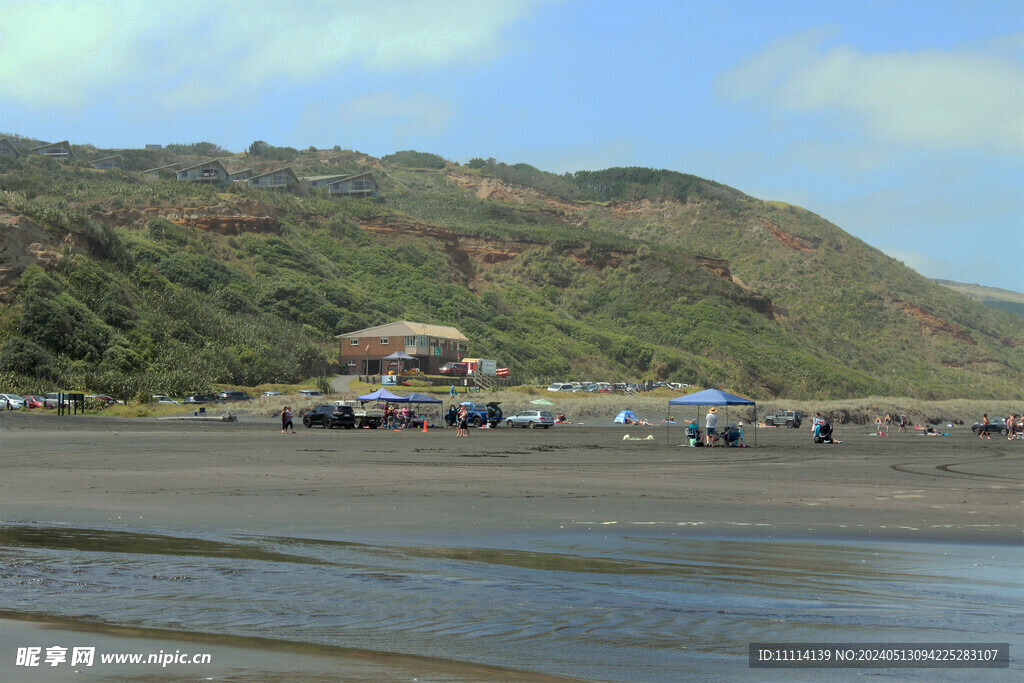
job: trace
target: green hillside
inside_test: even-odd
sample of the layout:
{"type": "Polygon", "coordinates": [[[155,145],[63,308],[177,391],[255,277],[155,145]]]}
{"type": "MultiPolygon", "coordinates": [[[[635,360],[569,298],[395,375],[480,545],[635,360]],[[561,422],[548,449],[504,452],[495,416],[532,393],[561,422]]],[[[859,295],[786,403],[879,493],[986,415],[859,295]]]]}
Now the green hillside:
{"type": "Polygon", "coordinates": [[[4,158],[0,167],[0,215],[6,264],[0,270],[0,384],[4,391],[40,391],[60,385],[121,394],[200,391],[216,383],[243,385],[298,381],[328,369],[338,353],[332,335],[401,318],[457,326],[471,339],[470,353],[498,359],[524,381],[662,379],[730,389],[756,397],[831,398],[884,395],[942,398],[1024,397],[1024,321],[934,283],[801,208],[755,199],[718,183],[675,172],[633,168],[555,175],[526,166],[474,159],[463,166],[420,152],[401,152],[378,159],[345,149],[295,151],[255,142],[246,153],[230,154],[206,142],[151,151],[75,148],[76,162],[37,157],[4,158]],[[174,162],[193,163],[213,155],[230,168],[264,171],[289,164],[298,176],[372,172],[384,193],[380,199],[337,199],[305,184],[289,190],[253,190],[241,183],[218,189],[141,172],[174,162]],[[122,154],[123,169],[95,170],[83,160],[122,154]]]}

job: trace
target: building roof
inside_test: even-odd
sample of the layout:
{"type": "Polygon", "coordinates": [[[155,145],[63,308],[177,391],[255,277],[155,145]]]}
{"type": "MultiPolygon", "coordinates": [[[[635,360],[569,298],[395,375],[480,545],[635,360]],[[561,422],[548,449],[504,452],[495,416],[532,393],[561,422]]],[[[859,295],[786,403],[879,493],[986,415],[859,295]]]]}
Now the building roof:
{"type": "Polygon", "coordinates": [[[375,179],[372,173],[368,171],[360,174],[344,177],[339,180],[329,183],[329,186],[361,178],[368,176],[372,179],[375,185],[377,184],[375,179]]]}
{"type": "Polygon", "coordinates": [[[180,162],[175,162],[164,166],[148,169],[141,172],[145,174],[164,171],[165,172],[169,172],[173,171],[176,172],[180,170],[181,164],[180,162]]]}
{"type": "Polygon", "coordinates": [[[121,158],[121,155],[113,155],[104,157],[92,160],[88,163],[95,163],[117,159],[121,158]]]}
{"type": "Polygon", "coordinates": [[[352,177],[345,174],[336,174],[334,175],[312,176],[306,176],[301,178],[302,180],[310,182],[317,182],[329,180],[340,180],[352,177]]]}
{"type": "Polygon", "coordinates": [[[337,339],[355,337],[378,336],[426,336],[465,342],[470,340],[454,327],[405,321],[399,321],[382,325],[337,335],[337,339]]]}
{"type": "Polygon", "coordinates": [[[179,169],[179,172],[184,172],[205,166],[218,165],[225,173],[230,175],[224,163],[217,159],[213,159],[179,169]]]}
{"type": "Polygon", "coordinates": [[[30,151],[35,151],[51,147],[55,147],[59,146],[68,148],[70,151],[70,145],[69,141],[65,140],[60,142],[51,143],[47,143],[30,148],[30,151]]]}
{"type": "Polygon", "coordinates": [[[298,180],[293,171],[291,167],[283,167],[262,173],[257,174],[250,177],[250,180],[263,177],[281,173],[286,173],[292,176],[296,181],[298,180]]]}

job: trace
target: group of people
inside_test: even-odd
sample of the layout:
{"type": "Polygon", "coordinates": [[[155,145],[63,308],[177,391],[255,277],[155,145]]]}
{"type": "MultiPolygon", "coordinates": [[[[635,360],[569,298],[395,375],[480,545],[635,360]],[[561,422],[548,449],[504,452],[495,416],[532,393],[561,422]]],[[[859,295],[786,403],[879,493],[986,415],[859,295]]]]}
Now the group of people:
{"type": "Polygon", "coordinates": [[[385,404],[384,411],[384,425],[389,428],[396,429],[403,429],[413,426],[413,421],[417,416],[415,412],[406,404],[399,408],[396,404],[385,404]]]}
{"type": "MultiPolygon", "coordinates": [[[[1006,431],[1008,440],[1020,439],[1024,439],[1024,415],[1011,414],[1005,420],[1006,431]]],[[[987,414],[983,414],[981,424],[982,428],[978,433],[980,438],[986,438],[991,439],[991,434],[989,430],[989,426],[991,422],[987,414]]]]}
{"type": "Polygon", "coordinates": [[[468,438],[470,436],[469,429],[469,416],[467,407],[464,405],[460,405],[455,413],[453,422],[456,426],[456,437],[464,437],[468,438]]]}
{"type": "MultiPolygon", "coordinates": [[[[718,416],[717,415],[717,408],[711,407],[705,417],[705,424],[704,445],[708,447],[715,447],[720,440],[726,446],[743,446],[744,431],[742,422],[738,422],[735,429],[728,425],[720,433],[717,427],[718,416]]],[[[691,422],[690,430],[695,430],[699,436],[699,429],[697,424],[691,422]]]]}

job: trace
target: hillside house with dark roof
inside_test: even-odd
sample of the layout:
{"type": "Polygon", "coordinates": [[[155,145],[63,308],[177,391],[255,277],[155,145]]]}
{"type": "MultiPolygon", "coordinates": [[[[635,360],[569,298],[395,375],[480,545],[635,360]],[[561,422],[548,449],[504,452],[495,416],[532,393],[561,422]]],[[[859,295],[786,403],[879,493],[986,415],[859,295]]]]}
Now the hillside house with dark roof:
{"type": "Polygon", "coordinates": [[[177,172],[181,169],[181,162],[176,162],[167,165],[146,170],[141,173],[145,175],[168,176],[166,177],[176,176],[177,172]]]}
{"type": "Polygon", "coordinates": [[[303,177],[300,179],[308,183],[313,187],[326,187],[331,183],[343,180],[351,176],[347,174],[340,174],[336,175],[315,176],[309,177],[303,177]]]}
{"type": "Polygon", "coordinates": [[[227,169],[221,161],[215,159],[178,170],[176,176],[178,181],[191,182],[221,186],[225,186],[231,183],[231,175],[227,169]]]}
{"type": "Polygon", "coordinates": [[[67,140],[55,143],[48,143],[31,148],[31,152],[52,158],[64,160],[74,160],[74,156],[70,146],[69,142],[67,140]]]}
{"type": "Polygon", "coordinates": [[[329,183],[328,186],[329,194],[333,196],[362,198],[380,196],[380,188],[371,172],[365,173],[353,176],[329,183]]]}
{"type": "Polygon", "coordinates": [[[291,167],[282,168],[252,176],[248,181],[249,186],[253,188],[260,189],[286,187],[298,184],[298,179],[291,167]]]}
{"type": "Polygon", "coordinates": [[[93,168],[100,169],[107,169],[120,168],[121,164],[121,155],[114,155],[110,156],[97,159],[89,162],[93,168]]]}
{"type": "Polygon", "coordinates": [[[9,138],[2,138],[0,141],[0,156],[4,156],[8,157],[17,158],[21,156],[21,154],[9,138]]]}

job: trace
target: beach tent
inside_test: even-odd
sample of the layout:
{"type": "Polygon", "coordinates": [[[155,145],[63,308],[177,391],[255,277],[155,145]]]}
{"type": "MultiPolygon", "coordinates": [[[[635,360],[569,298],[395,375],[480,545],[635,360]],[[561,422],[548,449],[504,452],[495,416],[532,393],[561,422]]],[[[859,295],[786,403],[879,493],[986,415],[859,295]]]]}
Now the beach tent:
{"type": "Polygon", "coordinates": [[[614,419],[614,423],[621,424],[625,424],[628,418],[631,422],[636,422],[638,419],[636,415],[632,411],[628,410],[622,410],[614,419]]]}
{"type": "Polygon", "coordinates": [[[538,405],[542,405],[549,406],[554,405],[553,403],[545,399],[541,398],[542,399],[538,399],[530,401],[530,404],[538,405]]]}
{"type": "Polygon", "coordinates": [[[401,402],[408,402],[408,397],[396,395],[385,388],[382,388],[369,394],[357,397],[359,401],[363,402],[376,401],[401,402]]]}
{"type": "Polygon", "coordinates": [[[414,392],[405,397],[406,401],[410,403],[443,403],[442,400],[431,396],[414,392]]]}
{"type": "MultiPolygon", "coordinates": [[[[716,389],[708,389],[669,400],[669,412],[671,412],[671,406],[677,405],[708,406],[726,406],[725,422],[727,428],[729,424],[728,417],[728,405],[749,405],[756,406],[755,401],[738,396],[716,389]]],[[[755,408],[754,431],[755,446],[757,442],[757,430],[756,407],[755,408]]],[[[700,427],[699,409],[697,423],[700,427]]]]}
{"type": "Polygon", "coordinates": [[[411,356],[403,351],[399,350],[383,358],[382,361],[389,360],[395,360],[399,361],[399,374],[403,369],[405,360],[415,360],[414,356],[411,356]]]}

